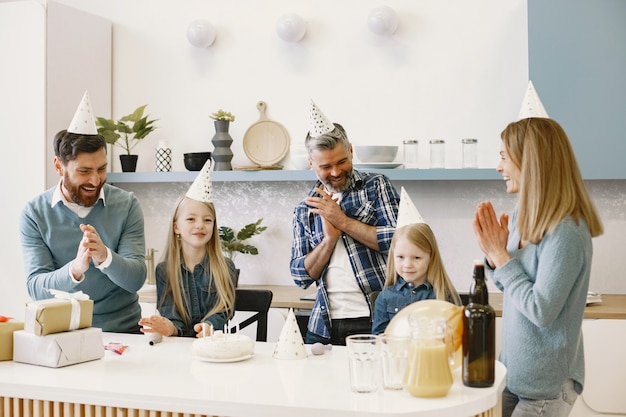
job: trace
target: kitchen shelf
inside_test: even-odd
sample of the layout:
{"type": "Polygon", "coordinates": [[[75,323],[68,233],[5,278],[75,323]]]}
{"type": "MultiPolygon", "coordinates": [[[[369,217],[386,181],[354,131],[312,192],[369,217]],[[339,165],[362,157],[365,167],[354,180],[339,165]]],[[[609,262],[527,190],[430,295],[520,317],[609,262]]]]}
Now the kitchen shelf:
{"type": "MultiPolygon", "coordinates": [[[[402,181],[443,180],[501,180],[501,175],[492,168],[486,169],[369,169],[368,172],[378,172],[383,173],[391,180],[402,181]]],[[[274,182],[297,181],[313,181],[317,178],[312,170],[275,170],[241,171],[213,171],[211,175],[213,182],[274,182]]],[[[195,171],[186,171],[182,172],[141,172],[125,173],[113,172],[107,174],[107,182],[114,184],[129,183],[162,183],[193,182],[199,172],[195,171]]]]}

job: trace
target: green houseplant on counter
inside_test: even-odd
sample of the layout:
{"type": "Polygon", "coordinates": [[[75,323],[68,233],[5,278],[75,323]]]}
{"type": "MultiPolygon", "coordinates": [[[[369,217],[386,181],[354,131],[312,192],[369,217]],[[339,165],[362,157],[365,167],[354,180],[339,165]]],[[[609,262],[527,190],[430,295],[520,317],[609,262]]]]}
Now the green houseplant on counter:
{"type": "Polygon", "coordinates": [[[125,153],[120,155],[120,159],[122,166],[122,171],[127,172],[135,172],[138,155],[131,154],[132,149],[143,139],[156,129],[154,125],[155,119],[149,119],[149,115],[144,116],[144,112],[147,105],[140,106],[131,113],[117,120],[109,119],[101,117],[96,117],[96,124],[98,127],[98,133],[104,137],[107,143],[118,146],[123,149],[125,153]]]}
{"type": "Polygon", "coordinates": [[[259,218],[256,222],[247,224],[236,233],[231,227],[225,226],[219,227],[219,235],[222,249],[225,255],[232,260],[238,253],[245,254],[258,255],[258,248],[248,243],[247,244],[248,239],[265,231],[267,227],[261,225],[263,219],[259,218]]]}
{"type": "MultiPolygon", "coordinates": [[[[262,218],[259,218],[256,222],[247,224],[236,233],[231,227],[225,226],[221,226],[218,230],[222,249],[226,257],[227,257],[234,261],[234,257],[239,253],[243,254],[258,255],[258,248],[248,243],[247,240],[256,235],[260,234],[268,228],[265,226],[261,226],[262,218]]],[[[238,282],[240,270],[236,267],[236,286],[238,282]]]]}

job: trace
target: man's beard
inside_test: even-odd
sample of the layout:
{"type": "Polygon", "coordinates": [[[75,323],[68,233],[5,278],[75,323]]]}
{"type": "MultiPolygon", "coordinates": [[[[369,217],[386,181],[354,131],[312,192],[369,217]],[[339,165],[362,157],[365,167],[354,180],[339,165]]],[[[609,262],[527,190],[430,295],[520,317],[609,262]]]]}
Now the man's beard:
{"type": "Polygon", "coordinates": [[[336,187],[333,186],[332,183],[326,181],[326,180],[322,181],[327,191],[329,191],[335,193],[342,193],[349,189],[352,184],[352,179],[351,175],[346,175],[345,177],[346,179],[343,185],[336,187]]]}
{"type": "Polygon", "coordinates": [[[81,206],[87,207],[91,207],[96,204],[99,198],[101,190],[105,182],[103,182],[98,186],[96,191],[93,196],[83,196],[81,192],[81,185],[77,185],[71,182],[68,175],[66,173],[63,178],[63,186],[66,191],[69,195],[70,200],[77,204],[81,206]]]}

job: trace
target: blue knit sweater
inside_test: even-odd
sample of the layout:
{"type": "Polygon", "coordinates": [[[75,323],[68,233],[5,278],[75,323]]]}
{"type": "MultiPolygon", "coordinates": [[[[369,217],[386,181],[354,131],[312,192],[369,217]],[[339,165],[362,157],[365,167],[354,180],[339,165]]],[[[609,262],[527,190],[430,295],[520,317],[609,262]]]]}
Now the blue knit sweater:
{"type": "Polygon", "coordinates": [[[52,288],[69,292],[84,291],[94,302],[93,326],[112,332],[138,332],[138,321],[141,315],[137,292],[142,286],[146,277],[144,223],[143,213],[137,199],[133,194],[105,183],[104,190],[106,206],[99,200],[85,218],[80,218],[60,202],[51,207],[54,188],[47,190],[26,204],[20,218],[20,230],[27,281],[28,294],[35,300],[52,297],[46,289],[52,288]],[[79,228],[79,224],[89,224],[95,227],[103,242],[112,251],[112,263],[102,272],[92,264],[81,282],[76,283],[70,278],[69,263],[75,258],[83,233],[79,228]]]}
{"type": "Polygon", "coordinates": [[[582,392],[584,381],[584,353],[581,327],[589,284],[593,248],[590,233],[585,222],[581,220],[578,226],[572,218],[565,218],[551,235],[547,235],[537,244],[529,244],[518,250],[520,236],[516,226],[517,210],[515,210],[510,221],[511,228],[507,248],[513,259],[491,273],[495,283],[503,292],[502,349],[500,359],[507,367],[507,388],[519,396],[532,399],[547,399],[556,397],[566,379],[573,379],[576,390],[582,392]]]}

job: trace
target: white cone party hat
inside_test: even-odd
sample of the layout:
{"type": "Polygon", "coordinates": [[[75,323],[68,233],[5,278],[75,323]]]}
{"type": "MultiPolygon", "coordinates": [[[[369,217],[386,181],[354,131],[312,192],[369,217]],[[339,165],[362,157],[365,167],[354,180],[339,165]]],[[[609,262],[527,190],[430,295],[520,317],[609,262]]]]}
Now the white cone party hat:
{"type": "Polygon", "coordinates": [[[304,343],[293,309],[290,309],[285,323],[282,329],[273,353],[273,358],[278,359],[305,359],[307,356],[306,349],[304,343]]]}
{"type": "Polygon", "coordinates": [[[211,161],[209,158],[205,163],[202,169],[186,193],[186,197],[197,201],[210,203],[213,202],[212,195],[211,168],[211,161]]]}
{"type": "Polygon", "coordinates": [[[518,115],[518,120],[534,117],[541,118],[549,118],[549,117],[533,85],[532,81],[529,81],[527,89],[520,111],[518,115]]]}
{"type": "Polygon", "coordinates": [[[400,199],[398,216],[396,229],[409,224],[421,223],[425,223],[421,215],[415,206],[412,201],[404,187],[401,187],[401,197],[400,199]]]}
{"type": "Polygon", "coordinates": [[[326,117],[311,99],[310,116],[310,137],[318,137],[324,134],[332,131],[335,127],[333,123],[326,117]]]}
{"type": "Polygon", "coordinates": [[[68,132],[77,134],[90,135],[98,135],[93,113],[88,93],[86,90],[81,101],[67,130],[68,132]]]}

